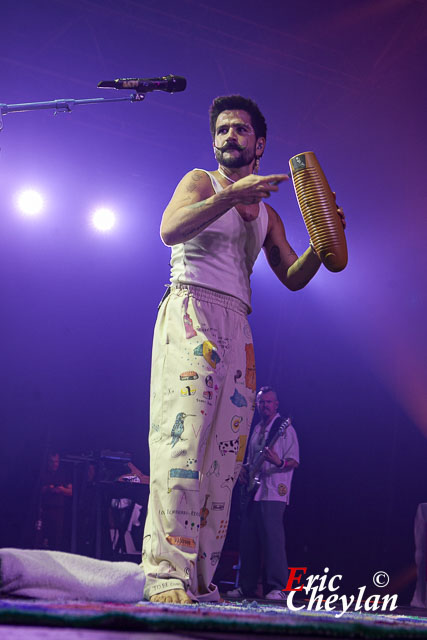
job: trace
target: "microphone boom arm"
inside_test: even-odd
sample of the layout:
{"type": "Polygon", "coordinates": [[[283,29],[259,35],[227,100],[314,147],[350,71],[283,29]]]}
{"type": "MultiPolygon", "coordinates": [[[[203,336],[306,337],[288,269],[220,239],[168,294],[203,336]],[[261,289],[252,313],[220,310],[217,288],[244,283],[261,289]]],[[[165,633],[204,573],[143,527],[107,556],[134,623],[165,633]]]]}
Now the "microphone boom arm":
{"type": "Polygon", "coordinates": [[[2,116],[7,113],[20,112],[45,109],[54,109],[56,113],[71,113],[73,107],[81,105],[92,104],[99,104],[113,102],[122,102],[124,101],[137,102],[144,100],[145,94],[133,93],[131,95],[107,98],[72,99],[60,99],[49,101],[14,104],[10,104],[0,103],[0,132],[3,127],[3,120],[2,116]]]}

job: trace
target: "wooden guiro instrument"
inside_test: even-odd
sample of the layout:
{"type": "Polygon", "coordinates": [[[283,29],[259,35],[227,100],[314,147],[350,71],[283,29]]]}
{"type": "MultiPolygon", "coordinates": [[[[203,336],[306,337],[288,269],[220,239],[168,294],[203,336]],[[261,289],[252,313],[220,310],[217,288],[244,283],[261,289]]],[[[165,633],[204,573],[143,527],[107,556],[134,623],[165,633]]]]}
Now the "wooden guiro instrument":
{"type": "Polygon", "coordinates": [[[343,226],[337,211],[335,199],[324,174],[314,153],[310,151],[296,155],[289,160],[290,169],[297,199],[306,227],[314,247],[322,262],[328,270],[335,272],[343,270],[347,264],[348,258],[347,245],[343,226]]]}

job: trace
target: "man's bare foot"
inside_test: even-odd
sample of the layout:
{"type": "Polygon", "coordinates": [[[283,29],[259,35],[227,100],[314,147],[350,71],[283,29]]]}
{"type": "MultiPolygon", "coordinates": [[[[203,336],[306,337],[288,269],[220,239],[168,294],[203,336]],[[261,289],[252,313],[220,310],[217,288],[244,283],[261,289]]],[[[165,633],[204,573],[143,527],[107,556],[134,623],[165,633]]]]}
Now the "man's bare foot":
{"type": "Polygon", "coordinates": [[[169,603],[188,604],[192,604],[192,601],[187,594],[184,589],[170,589],[172,590],[165,591],[158,594],[150,597],[151,602],[169,603]]]}

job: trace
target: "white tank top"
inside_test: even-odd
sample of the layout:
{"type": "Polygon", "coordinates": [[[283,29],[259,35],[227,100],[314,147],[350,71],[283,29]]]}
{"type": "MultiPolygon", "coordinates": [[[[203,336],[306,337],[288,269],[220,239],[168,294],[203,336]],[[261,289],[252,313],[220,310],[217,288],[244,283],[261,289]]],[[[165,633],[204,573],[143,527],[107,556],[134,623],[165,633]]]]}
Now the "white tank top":
{"type": "MultiPolygon", "coordinates": [[[[251,298],[250,277],[256,259],[264,243],[268,225],[268,212],[262,200],[259,205],[259,214],[253,222],[245,222],[234,207],[202,231],[193,239],[173,246],[171,256],[171,283],[197,285],[239,298],[251,309],[251,298]]],[[[215,193],[220,192],[223,188],[209,171],[202,170],[209,175],[215,193]]]]}

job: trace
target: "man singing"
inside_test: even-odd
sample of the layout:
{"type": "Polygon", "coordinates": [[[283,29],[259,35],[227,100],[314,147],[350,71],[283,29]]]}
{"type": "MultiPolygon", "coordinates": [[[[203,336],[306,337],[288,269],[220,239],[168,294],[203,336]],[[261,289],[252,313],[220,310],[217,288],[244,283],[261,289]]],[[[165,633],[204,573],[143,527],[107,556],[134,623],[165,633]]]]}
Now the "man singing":
{"type": "Polygon", "coordinates": [[[193,601],[215,601],[219,599],[218,589],[211,582],[220,556],[227,529],[232,490],[242,464],[254,407],[256,388],[254,350],[247,315],[251,310],[250,276],[259,251],[263,248],[270,266],[282,283],[293,291],[303,288],[319,269],[321,262],[311,245],[299,258],[289,244],[281,218],[273,208],[264,202],[288,178],[285,174],[257,175],[260,161],[266,145],[266,122],[258,107],[252,100],[237,96],[226,96],[214,99],[210,109],[210,125],[218,170],[211,172],[195,168],[183,177],[164,212],[161,224],[161,239],[171,247],[171,283],[161,303],[154,333],[151,376],[150,451],[150,496],[144,535],[142,566],[146,575],[145,597],[156,602],[189,603],[193,601]]]}

